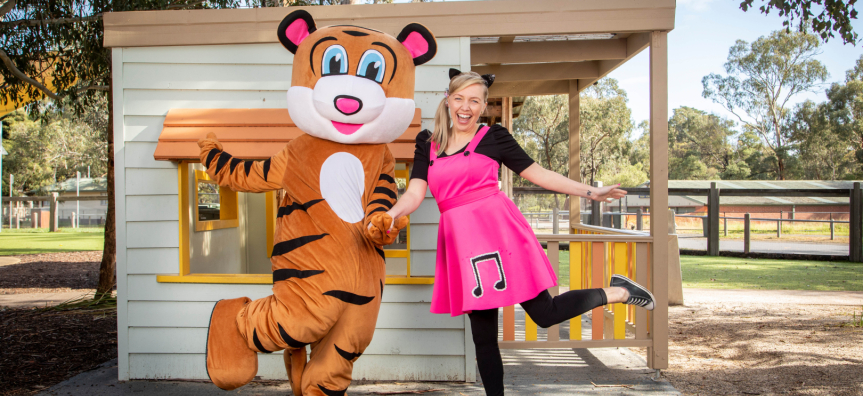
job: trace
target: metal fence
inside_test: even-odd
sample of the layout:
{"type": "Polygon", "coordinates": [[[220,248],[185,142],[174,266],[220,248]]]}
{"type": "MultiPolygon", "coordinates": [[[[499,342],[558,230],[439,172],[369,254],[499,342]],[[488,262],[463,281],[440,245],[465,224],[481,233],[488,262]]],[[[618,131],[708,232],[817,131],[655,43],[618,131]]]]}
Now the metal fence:
{"type": "Polygon", "coordinates": [[[58,196],[56,193],[48,196],[18,197],[2,197],[2,227],[11,229],[44,228],[52,232],[60,228],[93,228],[104,227],[107,211],[107,195],[91,196],[58,196]]]}

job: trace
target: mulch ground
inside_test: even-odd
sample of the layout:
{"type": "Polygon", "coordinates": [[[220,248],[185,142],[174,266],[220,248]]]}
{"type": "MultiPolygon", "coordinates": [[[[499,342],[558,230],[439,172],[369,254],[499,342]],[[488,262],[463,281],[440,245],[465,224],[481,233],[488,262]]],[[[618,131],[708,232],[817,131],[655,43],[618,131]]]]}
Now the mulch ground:
{"type": "Polygon", "coordinates": [[[101,251],[55,253],[14,256],[22,260],[16,264],[0,266],[0,294],[43,293],[51,293],[75,291],[80,290],[84,291],[95,290],[98,280],[99,268],[102,255],[101,251]]]}
{"type": "Polygon", "coordinates": [[[116,315],[97,315],[86,313],[44,311],[35,309],[0,309],[0,385],[0,395],[5,396],[34,394],[82,372],[88,371],[117,356],[117,347],[116,340],[117,328],[116,315]]]}
{"type": "MultiPolygon", "coordinates": [[[[117,332],[116,311],[106,314],[93,314],[75,310],[63,311],[36,309],[5,309],[0,306],[0,396],[34,394],[82,372],[87,371],[117,356],[116,336],[117,332]]],[[[22,260],[16,264],[0,266],[0,294],[41,293],[52,293],[72,291],[93,291],[97,283],[101,252],[74,252],[15,256],[22,260]]]]}

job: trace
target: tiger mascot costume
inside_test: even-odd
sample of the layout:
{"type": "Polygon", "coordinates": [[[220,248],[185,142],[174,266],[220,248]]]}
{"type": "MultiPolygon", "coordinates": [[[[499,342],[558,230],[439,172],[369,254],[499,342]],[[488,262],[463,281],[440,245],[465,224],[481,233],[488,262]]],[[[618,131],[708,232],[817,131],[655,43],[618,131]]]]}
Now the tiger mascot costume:
{"type": "MultiPolygon", "coordinates": [[[[236,191],[261,192],[284,189],[285,193],[280,203],[272,257],[273,295],[255,301],[245,298],[222,300],[214,306],[209,325],[206,356],[208,376],[219,387],[228,391],[247,384],[257,375],[257,354],[283,350],[286,367],[294,395],[344,395],[350,383],[353,364],[372,340],[382,295],[385,272],[383,245],[392,243],[397,233],[386,233],[392,219],[384,213],[395,203],[394,158],[386,145],[406,131],[415,113],[414,93],[415,67],[430,60],[437,52],[434,35],[420,24],[410,24],[395,38],[383,32],[355,26],[331,26],[318,29],[309,13],[300,9],[289,14],[280,24],[277,32],[279,40],[294,56],[292,85],[287,94],[290,117],[305,134],[289,142],[280,152],[265,161],[244,161],[230,156],[212,133],[199,141],[201,160],[213,180],[236,191]],[[307,363],[305,346],[310,344],[312,352],[307,363]]],[[[394,228],[403,229],[408,221],[403,218],[394,228]]]]}

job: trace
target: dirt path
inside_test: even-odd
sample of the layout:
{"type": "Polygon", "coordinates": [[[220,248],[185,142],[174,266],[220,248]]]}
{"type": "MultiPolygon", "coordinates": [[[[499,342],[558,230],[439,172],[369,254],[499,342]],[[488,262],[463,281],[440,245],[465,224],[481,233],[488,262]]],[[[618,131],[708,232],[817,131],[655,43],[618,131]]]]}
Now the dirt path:
{"type": "Polygon", "coordinates": [[[675,388],[688,395],[863,395],[863,328],[848,326],[856,307],[857,319],[863,314],[861,305],[848,305],[859,293],[836,292],[834,297],[829,293],[813,292],[811,296],[795,291],[768,292],[756,291],[696,290],[688,288],[685,292],[686,305],[669,309],[669,348],[670,368],[664,372],[675,388]]]}

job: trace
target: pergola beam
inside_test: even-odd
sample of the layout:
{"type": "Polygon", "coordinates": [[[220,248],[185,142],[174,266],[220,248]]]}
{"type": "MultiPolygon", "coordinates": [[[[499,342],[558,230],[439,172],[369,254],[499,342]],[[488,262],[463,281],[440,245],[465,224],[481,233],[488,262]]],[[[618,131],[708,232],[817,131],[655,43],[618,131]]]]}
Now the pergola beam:
{"type": "Polygon", "coordinates": [[[624,58],[617,60],[598,60],[598,78],[579,79],[579,90],[582,91],[610,73],[620,66],[628,61],[642,51],[650,46],[651,33],[637,33],[629,36],[626,40],[625,46],[626,54],[624,58]]]}
{"type": "Polygon", "coordinates": [[[533,64],[499,65],[478,66],[472,67],[472,70],[480,74],[494,74],[496,83],[519,81],[573,80],[595,78],[599,77],[599,63],[595,61],[589,62],[557,63],[533,64]]]}
{"type": "Polygon", "coordinates": [[[627,57],[627,45],[628,39],[609,39],[607,40],[584,40],[506,43],[482,44],[471,45],[471,61],[472,65],[495,64],[541,63],[558,62],[576,62],[596,60],[619,60],[627,57]]]}
{"type": "Polygon", "coordinates": [[[495,83],[489,90],[489,97],[495,97],[518,96],[549,95],[566,94],[569,92],[569,80],[549,80],[547,81],[522,81],[495,83]]]}

